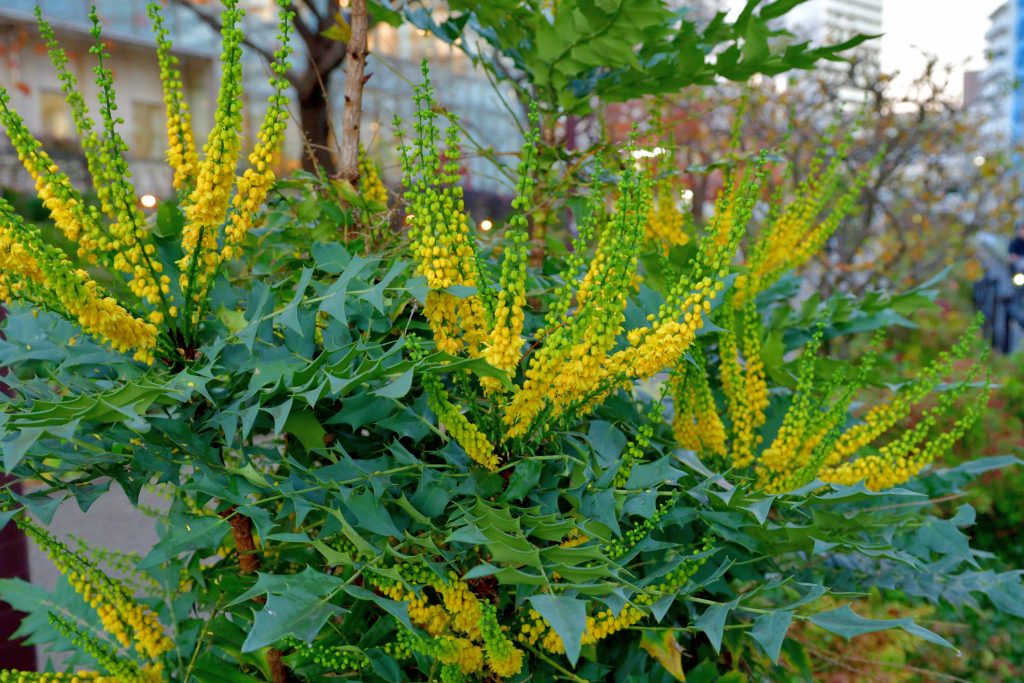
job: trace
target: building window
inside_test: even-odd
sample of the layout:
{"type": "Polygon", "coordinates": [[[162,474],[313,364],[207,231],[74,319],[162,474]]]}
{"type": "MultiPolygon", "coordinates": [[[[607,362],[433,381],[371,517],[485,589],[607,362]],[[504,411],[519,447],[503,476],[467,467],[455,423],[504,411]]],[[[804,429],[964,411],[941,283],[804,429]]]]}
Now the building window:
{"type": "Polygon", "coordinates": [[[134,143],[131,150],[134,156],[147,159],[152,159],[161,157],[165,149],[163,142],[166,138],[166,122],[164,105],[148,102],[141,102],[135,101],[133,105],[134,143]]]}
{"type": "Polygon", "coordinates": [[[40,90],[40,105],[42,128],[42,136],[51,140],[64,141],[73,139],[75,135],[73,120],[68,106],[62,93],[55,90],[40,90]]]}

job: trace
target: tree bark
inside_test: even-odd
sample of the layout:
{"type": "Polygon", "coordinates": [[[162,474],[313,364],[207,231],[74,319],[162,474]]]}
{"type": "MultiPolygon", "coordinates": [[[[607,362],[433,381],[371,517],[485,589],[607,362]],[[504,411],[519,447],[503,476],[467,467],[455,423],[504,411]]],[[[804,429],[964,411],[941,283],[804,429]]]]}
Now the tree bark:
{"type": "Polygon", "coordinates": [[[362,114],[362,97],[364,84],[368,77],[364,75],[367,52],[367,38],[368,24],[366,0],[352,0],[350,22],[351,34],[344,66],[345,81],[344,90],[344,105],[341,130],[342,136],[339,158],[338,177],[356,185],[359,178],[360,125],[362,114]]]}
{"type": "MultiPolygon", "coordinates": [[[[12,635],[19,627],[24,615],[0,601],[0,661],[4,666],[30,671],[35,669],[35,652],[33,647],[13,639],[12,635]]],[[[0,578],[18,578],[29,580],[27,545],[25,537],[15,524],[10,523],[0,529],[0,578]]],[[[17,493],[19,486],[12,476],[0,473],[0,487],[10,484],[17,493]]],[[[0,392],[12,398],[15,394],[12,388],[0,379],[0,392]]],[[[5,320],[8,311],[0,305],[0,324],[5,320]]],[[[9,370],[5,367],[0,367],[0,378],[7,376],[9,370]]],[[[0,328],[0,341],[7,338],[0,328]]]]}
{"type": "Polygon", "coordinates": [[[335,171],[334,160],[331,153],[329,135],[330,131],[329,110],[326,94],[323,89],[317,87],[299,95],[298,101],[299,107],[300,123],[308,150],[303,159],[303,169],[314,173],[319,170],[328,175],[333,175],[335,171]]]}
{"type": "MultiPolygon", "coordinates": [[[[27,645],[11,637],[20,625],[24,615],[0,600],[0,662],[3,666],[28,671],[34,670],[36,662],[34,649],[31,645],[27,645]]],[[[10,523],[0,530],[0,578],[18,578],[29,580],[26,538],[14,523],[10,523]]],[[[13,478],[0,473],[0,486],[12,482],[13,478]]],[[[18,483],[12,485],[17,489],[18,483]]]]}

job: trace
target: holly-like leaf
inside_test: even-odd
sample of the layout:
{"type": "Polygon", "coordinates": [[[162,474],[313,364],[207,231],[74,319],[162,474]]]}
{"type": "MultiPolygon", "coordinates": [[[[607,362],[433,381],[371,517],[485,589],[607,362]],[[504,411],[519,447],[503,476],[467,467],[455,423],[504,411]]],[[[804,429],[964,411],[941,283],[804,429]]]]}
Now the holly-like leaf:
{"type": "Polygon", "coordinates": [[[848,639],[864,634],[895,628],[900,628],[907,632],[922,638],[930,642],[955,650],[954,646],[937,634],[920,626],[912,618],[907,618],[887,620],[866,618],[856,614],[848,604],[835,609],[815,614],[809,617],[810,621],[819,627],[848,639]]]}
{"type": "Polygon", "coordinates": [[[677,681],[685,681],[686,679],[682,666],[682,648],[675,639],[674,630],[670,628],[664,629],[649,629],[642,632],[640,646],[662,665],[677,681]]]}
{"type": "Polygon", "coordinates": [[[314,599],[307,594],[299,592],[284,594],[270,594],[263,608],[256,612],[253,625],[242,647],[242,652],[251,652],[270,645],[286,637],[293,637],[309,642],[314,639],[328,619],[346,611],[322,599],[314,599]]]}
{"type": "Polygon", "coordinates": [[[793,617],[793,611],[776,611],[760,615],[754,622],[750,635],[762,647],[773,663],[778,661],[782,645],[793,617]]]}
{"type": "Polygon", "coordinates": [[[553,595],[543,594],[531,596],[529,600],[534,609],[547,621],[562,640],[569,661],[575,665],[579,657],[582,641],[582,637],[586,627],[587,607],[587,602],[567,595],[553,595]]]}

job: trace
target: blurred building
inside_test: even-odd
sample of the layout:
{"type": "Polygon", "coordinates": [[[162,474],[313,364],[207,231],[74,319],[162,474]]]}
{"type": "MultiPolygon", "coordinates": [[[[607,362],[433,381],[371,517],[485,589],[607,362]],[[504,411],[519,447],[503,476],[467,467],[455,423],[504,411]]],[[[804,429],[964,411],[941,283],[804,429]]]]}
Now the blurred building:
{"type": "MultiPolygon", "coordinates": [[[[99,0],[96,4],[103,23],[103,35],[111,57],[108,65],[114,72],[118,106],[116,114],[125,121],[118,130],[129,146],[128,161],[138,193],[163,196],[171,192],[171,172],[165,161],[166,143],[166,115],[155,48],[143,0],[99,0]]],[[[5,0],[0,6],[0,84],[8,90],[14,107],[28,127],[77,186],[87,189],[90,185],[74,124],[53,65],[39,36],[33,11],[36,0],[5,0]]],[[[95,61],[89,50],[92,40],[88,16],[90,3],[77,0],[44,0],[39,4],[69,57],[69,66],[96,122],[100,125],[93,69],[95,61]]],[[[185,91],[199,129],[204,132],[212,122],[212,103],[216,88],[217,62],[215,53],[201,48],[177,48],[185,91]]],[[[7,137],[0,135],[0,187],[34,193],[34,183],[22,167],[7,137]]]]}
{"type": "Polygon", "coordinates": [[[962,103],[964,107],[972,107],[977,102],[981,100],[982,96],[984,81],[984,73],[981,69],[964,70],[962,89],[962,103]]]}
{"type": "Polygon", "coordinates": [[[1021,82],[1024,75],[1024,18],[1024,0],[1006,0],[990,16],[990,26],[986,34],[986,48],[987,66],[983,73],[980,96],[989,110],[986,135],[995,140],[1016,143],[1020,140],[1024,124],[1024,87],[1021,82]]]}
{"type": "MultiPolygon", "coordinates": [[[[845,41],[859,34],[876,35],[882,34],[883,0],[809,0],[789,11],[781,20],[784,26],[802,40],[809,40],[816,43],[835,43],[845,41]]],[[[866,41],[849,53],[861,73],[869,77],[881,73],[881,40],[876,39],[866,41]]],[[[862,91],[845,85],[837,92],[840,98],[853,104],[858,104],[864,100],[862,91]]],[[[824,71],[841,71],[849,69],[849,65],[844,63],[823,62],[819,68],[824,71]]]]}

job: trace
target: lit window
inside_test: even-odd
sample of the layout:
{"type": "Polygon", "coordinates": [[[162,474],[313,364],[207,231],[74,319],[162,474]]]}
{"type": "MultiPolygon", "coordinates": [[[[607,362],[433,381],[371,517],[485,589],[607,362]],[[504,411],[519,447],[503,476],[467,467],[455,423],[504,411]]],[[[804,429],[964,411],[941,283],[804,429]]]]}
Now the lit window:
{"type": "Polygon", "coordinates": [[[42,137],[54,140],[69,140],[74,138],[75,134],[73,122],[69,108],[61,92],[42,90],[40,94],[40,106],[42,126],[42,137]]]}
{"type": "Polygon", "coordinates": [[[163,143],[165,139],[165,110],[163,104],[135,101],[133,105],[134,143],[131,149],[133,155],[140,158],[152,159],[161,157],[166,149],[163,143]]]}

